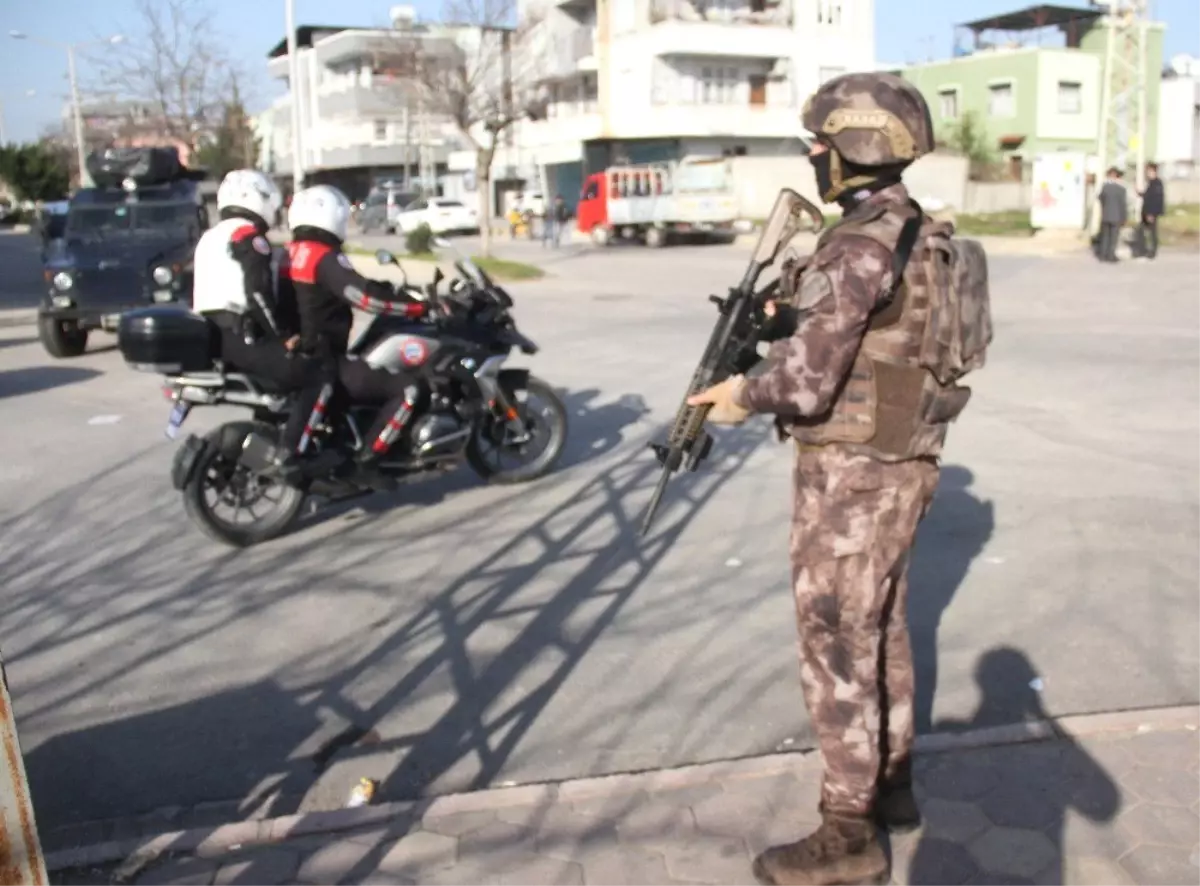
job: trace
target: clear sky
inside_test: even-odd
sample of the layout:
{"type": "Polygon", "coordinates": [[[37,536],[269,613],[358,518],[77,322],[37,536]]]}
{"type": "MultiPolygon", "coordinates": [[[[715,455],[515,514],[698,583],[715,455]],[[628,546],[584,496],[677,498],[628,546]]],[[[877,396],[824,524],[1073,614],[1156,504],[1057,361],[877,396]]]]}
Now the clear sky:
{"type": "MultiPolygon", "coordinates": [[[[7,139],[17,141],[35,138],[45,126],[59,119],[68,94],[66,52],[7,37],[10,29],[61,42],[85,41],[118,32],[135,41],[141,28],[133,0],[0,0],[0,93],[7,139]]],[[[876,0],[877,58],[884,63],[900,63],[950,55],[954,23],[1033,5],[1033,0],[924,0],[876,0]]],[[[279,86],[265,74],[265,53],[284,36],[284,0],[206,0],[215,13],[214,26],[226,39],[226,44],[257,77],[249,86],[251,110],[255,110],[279,92],[279,86]]],[[[297,23],[375,26],[386,24],[390,0],[295,0],[297,23]]],[[[1200,4],[1195,0],[1152,0],[1153,17],[1167,24],[1165,57],[1180,53],[1200,55],[1200,4]]],[[[437,18],[440,0],[409,0],[423,18],[437,18]]],[[[80,79],[86,82],[88,70],[83,66],[80,79]]],[[[1087,5],[1079,0],[1068,3],[1062,5],[1087,5]]]]}

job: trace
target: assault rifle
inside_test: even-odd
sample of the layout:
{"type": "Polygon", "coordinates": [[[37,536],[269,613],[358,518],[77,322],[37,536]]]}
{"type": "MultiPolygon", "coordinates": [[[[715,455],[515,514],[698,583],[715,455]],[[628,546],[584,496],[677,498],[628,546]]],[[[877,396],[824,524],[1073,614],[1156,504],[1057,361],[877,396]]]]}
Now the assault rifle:
{"type": "Polygon", "coordinates": [[[734,375],[746,372],[759,361],[757,344],[770,338],[766,328],[772,323],[763,310],[765,303],[774,297],[779,281],[773,281],[756,294],[755,287],[762,272],[773,264],[782,248],[801,230],[805,212],[811,217],[815,231],[822,230],[825,219],[818,208],[796,192],[785,188],[780,193],[763,229],[748,267],[739,285],[730,289],[727,297],[709,296],[719,311],[718,319],[664,444],[652,443],[651,447],[663,470],[641,524],[641,536],[647,534],[671,476],[682,467],[694,472],[709,453],[713,440],[703,427],[710,405],[690,406],[686,399],[734,375]]]}

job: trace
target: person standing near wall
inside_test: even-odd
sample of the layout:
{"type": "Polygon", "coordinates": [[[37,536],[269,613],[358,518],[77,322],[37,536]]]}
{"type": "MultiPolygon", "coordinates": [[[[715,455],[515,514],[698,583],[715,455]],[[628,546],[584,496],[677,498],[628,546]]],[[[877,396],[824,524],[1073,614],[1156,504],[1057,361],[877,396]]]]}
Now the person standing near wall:
{"type": "Polygon", "coordinates": [[[1100,190],[1097,198],[1100,210],[1100,227],[1098,257],[1102,262],[1117,263],[1116,251],[1121,229],[1128,218],[1127,192],[1120,180],[1122,174],[1115,166],[1107,171],[1107,179],[1100,190]]]}
{"type": "Polygon", "coordinates": [[[1151,163],[1146,166],[1147,186],[1138,194],[1142,198],[1141,217],[1137,238],[1138,259],[1155,259],[1159,244],[1158,233],[1158,221],[1165,211],[1165,196],[1163,182],[1158,176],[1157,164],[1151,163]]]}

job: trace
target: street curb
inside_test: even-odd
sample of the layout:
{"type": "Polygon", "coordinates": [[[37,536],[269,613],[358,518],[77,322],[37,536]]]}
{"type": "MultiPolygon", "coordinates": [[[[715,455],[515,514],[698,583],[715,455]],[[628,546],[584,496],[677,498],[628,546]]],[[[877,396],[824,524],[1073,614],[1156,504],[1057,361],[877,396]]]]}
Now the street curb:
{"type": "MultiPolygon", "coordinates": [[[[685,766],[672,769],[610,775],[445,795],[418,801],[404,801],[230,823],[214,827],[186,829],[130,839],[108,841],[46,853],[46,870],[53,871],[138,859],[146,863],[168,852],[213,855],[254,845],[274,844],[295,838],[349,831],[403,817],[421,819],[557,801],[568,803],[607,796],[680,789],[722,778],[752,778],[790,771],[799,766],[818,765],[819,756],[811,750],[795,751],[685,766]]],[[[1152,732],[1200,729],[1200,705],[1181,706],[1067,716],[956,733],[937,733],[916,737],[915,750],[921,754],[936,754],[994,746],[1095,737],[1133,736],[1152,732]]]]}
{"type": "Polygon", "coordinates": [[[18,327],[36,324],[37,318],[37,309],[10,309],[8,310],[0,310],[0,328],[18,327]]]}

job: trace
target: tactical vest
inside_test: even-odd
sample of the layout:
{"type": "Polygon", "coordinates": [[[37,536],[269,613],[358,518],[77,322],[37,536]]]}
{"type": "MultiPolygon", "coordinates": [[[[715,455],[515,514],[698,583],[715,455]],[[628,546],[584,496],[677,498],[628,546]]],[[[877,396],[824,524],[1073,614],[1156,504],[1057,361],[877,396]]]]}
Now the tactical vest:
{"type": "MultiPolygon", "coordinates": [[[[966,373],[981,367],[992,336],[986,256],[976,241],[953,238],[953,225],[923,217],[912,252],[891,301],[883,299],[871,318],[851,371],[831,408],[822,417],[790,419],[784,429],[802,445],[836,444],[887,462],[939,456],[949,425],[963,411],[972,391],[956,382],[966,373]]],[[[817,251],[832,237],[855,234],[873,239],[894,254],[903,224],[916,210],[906,204],[866,204],[826,231],[817,243],[817,251]]]]}

